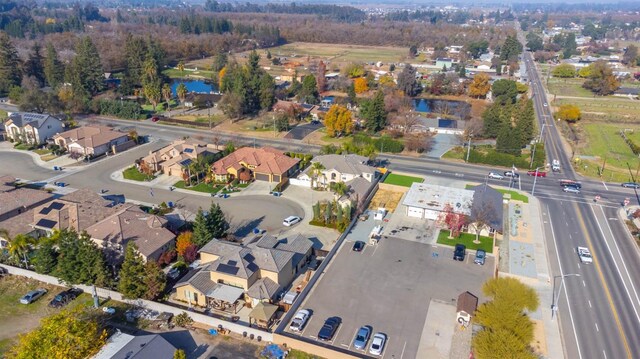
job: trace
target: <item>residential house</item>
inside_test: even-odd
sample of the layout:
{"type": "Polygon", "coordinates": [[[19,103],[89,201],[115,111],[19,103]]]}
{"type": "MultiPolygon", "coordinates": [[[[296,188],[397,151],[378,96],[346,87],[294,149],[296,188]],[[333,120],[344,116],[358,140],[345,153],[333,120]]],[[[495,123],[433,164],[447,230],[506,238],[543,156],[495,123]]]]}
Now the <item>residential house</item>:
{"type": "Polygon", "coordinates": [[[49,235],[55,230],[72,229],[79,233],[119,211],[123,205],[114,205],[112,201],[107,200],[98,194],[88,189],[81,189],[76,191],[35,208],[32,220],[32,226],[39,231],[40,235],[49,235]]]}
{"type": "Polygon", "coordinates": [[[128,134],[122,132],[116,131],[109,127],[103,126],[84,126],[53,135],[53,140],[55,144],[65,149],[70,153],[76,153],[85,156],[99,156],[111,151],[115,152],[114,147],[125,143],[129,141],[128,134]]]}
{"type": "Polygon", "coordinates": [[[156,151],[152,151],[146,156],[141,159],[140,163],[141,171],[147,173],[154,173],[161,172],[166,175],[182,178],[184,178],[188,172],[189,165],[200,158],[211,156],[217,156],[219,152],[214,145],[190,138],[186,139],[176,140],[169,145],[156,151]]]}
{"type": "Polygon", "coordinates": [[[184,103],[184,106],[190,108],[198,108],[217,107],[217,105],[220,101],[223,95],[217,94],[211,94],[195,93],[191,92],[186,95],[184,103]]]}
{"type": "Polygon", "coordinates": [[[311,187],[313,182],[314,187],[327,187],[332,183],[343,182],[347,183],[359,177],[363,178],[370,183],[377,179],[381,175],[376,167],[368,165],[369,158],[353,154],[343,155],[332,154],[330,155],[323,155],[313,158],[312,163],[308,168],[295,179],[291,179],[291,184],[307,187],[311,187]],[[316,162],[321,164],[324,169],[318,174],[314,174],[313,165],[316,162]]]}
{"type": "Polygon", "coordinates": [[[132,205],[122,208],[117,212],[99,222],[88,227],[86,231],[94,242],[100,247],[107,250],[108,256],[113,262],[121,258],[128,243],[132,241],[137,247],[137,251],[145,261],[152,259],[157,261],[161,254],[169,248],[175,241],[176,235],[166,228],[168,221],[163,217],[146,213],[137,206],[132,205]]]}
{"type": "Polygon", "coordinates": [[[209,307],[225,310],[235,309],[239,298],[243,298],[247,302],[254,306],[263,301],[272,301],[281,290],[287,288],[295,278],[311,260],[312,254],[313,242],[300,234],[291,238],[277,238],[270,235],[258,236],[249,244],[245,246],[213,239],[200,250],[201,267],[191,275],[187,276],[174,286],[177,300],[202,307],[209,307]]]}
{"type": "Polygon", "coordinates": [[[44,144],[50,138],[63,130],[63,124],[61,120],[48,114],[43,114],[20,112],[11,113],[4,123],[7,138],[15,142],[21,142],[35,145],[44,144]]]}
{"type": "Polygon", "coordinates": [[[215,181],[221,182],[230,181],[236,178],[240,180],[245,181],[252,179],[271,182],[282,183],[296,173],[300,159],[291,158],[280,151],[270,147],[258,148],[244,147],[215,162],[212,166],[212,171],[215,181]]]}
{"type": "Polygon", "coordinates": [[[118,330],[108,340],[106,344],[101,349],[92,359],[147,359],[151,358],[156,359],[173,359],[176,348],[159,334],[151,334],[135,336],[123,333],[118,330]]]}
{"type": "Polygon", "coordinates": [[[460,214],[468,216],[471,214],[471,208],[474,196],[474,191],[436,185],[421,183],[413,183],[406,194],[402,204],[405,206],[407,216],[422,219],[436,220],[445,213],[449,206],[454,213],[460,214]]]}
{"type": "Polygon", "coordinates": [[[296,119],[302,119],[308,115],[310,111],[314,106],[312,105],[300,104],[290,101],[277,100],[273,107],[273,111],[277,113],[281,113],[285,114],[290,117],[296,119]]]}
{"type": "Polygon", "coordinates": [[[437,58],[435,64],[436,68],[450,70],[454,64],[457,64],[457,62],[450,58],[437,58]]]}

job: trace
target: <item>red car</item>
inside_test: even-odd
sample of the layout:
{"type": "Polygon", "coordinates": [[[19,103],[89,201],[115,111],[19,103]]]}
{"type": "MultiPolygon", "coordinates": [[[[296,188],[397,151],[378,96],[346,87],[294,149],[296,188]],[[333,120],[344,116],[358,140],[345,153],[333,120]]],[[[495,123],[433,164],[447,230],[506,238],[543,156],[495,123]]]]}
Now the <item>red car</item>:
{"type": "Polygon", "coordinates": [[[527,175],[532,176],[542,177],[546,177],[547,173],[543,171],[529,171],[528,170],[527,175]]]}
{"type": "Polygon", "coordinates": [[[157,116],[155,116],[151,118],[151,121],[154,122],[158,122],[160,118],[157,116]]]}

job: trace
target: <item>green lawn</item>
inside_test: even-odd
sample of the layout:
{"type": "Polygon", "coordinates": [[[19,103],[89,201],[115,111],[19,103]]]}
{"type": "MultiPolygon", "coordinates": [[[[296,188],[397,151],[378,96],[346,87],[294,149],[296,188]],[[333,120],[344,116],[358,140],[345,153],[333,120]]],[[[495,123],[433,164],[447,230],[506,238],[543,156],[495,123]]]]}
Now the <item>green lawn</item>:
{"type": "Polygon", "coordinates": [[[190,71],[186,70],[182,72],[174,68],[173,68],[162,71],[164,75],[170,78],[185,78],[189,77],[198,78],[206,78],[211,79],[213,72],[208,70],[204,70],[190,71]]]}
{"type": "Polygon", "coordinates": [[[15,144],[14,148],[20,150],[31,150],[32,148],[33,147],[29,145],[24,143],[21,143],[16,145],[15,144]]]}
{"type": "Polygon", "coordinates": [[[448,238],[450,233],[450,230],[441,230],[436,243],[450,246],[454,246],[457,244],[464,244],[468,250],[473,250],[482,249],[489,253],[493,253],[493,238],[482,236],[480,236],[480,244],[472,243],[476,238],[476,234],[466,233],[461,233],[459,237],[451,239],[448,238]]]}
{"type": "Polygon", "coordinates": [[[425,180],[424,179],[419,177],[415,177],[403,175],[401,175],[390,173],[386,178],[384,182],[384,183],[389,184],[402,186],[407,187],[411,187],[412,183],[416,182],[421,183],[425,180]]]}
{"type": "Polygon", "coordinates": [[[0,109],[0,119],[4,120],[8,115],[7,111],[0,109]]]}
{"type": "Polygon", "coordinates": [[[548,83],[548,89],[550,93],[556,95],[561,96],[584,97],[592,97],[594,96],[592,92],[582,87],[585,80],[580,78],[570,78],[566,79],[562,78],[556,78],[550,77],[548,83]]]}
{"type": "MultiPolygon", "coordinates": [[[[497,191],[503,194],[509,194],[512,200],[520,201],[524,203],[528,203],[528,197],[515,191],[497,188],[495,188],[497,191]]],[[[470,189],[476,186],[476,185],[471,184],[467,184],[464,189],[470,189]]]]}
{"type": "Polygon", "coordinates": [[[51,153],[52,152],[48,149],[44,148],[42,149],[36,149],[32,151],[35,152],[35,153],[42,156],[42,155],[46,155],[51,153]]]}
{"type": "Polygon", "coordinates": [[[221,190],[224,186],[222,185],[215,185],[207,183],[201,182],[201,183],[191,187],[188,187],[185,181],[180,181],[176,183],[175,182],[174,187],[182,189],[192,190],[194,191],[206,193],[216,193],[221,190]]]}
{"type": "Polygon", "coordinates": [[[292,359],[322,359],[324,358],[315,355],[309,354],[305,352],[300,351],[300,350],[293,349],[287,354],[287,358],[292,359]]]}
{"type": "Polygon", "coordinates": [[[123,171],[123,176],[125,179],[137,181],[149,181],[153,180],[156,176],[147,175],[142,173],[134,166],[133,166],[123,171]]]}

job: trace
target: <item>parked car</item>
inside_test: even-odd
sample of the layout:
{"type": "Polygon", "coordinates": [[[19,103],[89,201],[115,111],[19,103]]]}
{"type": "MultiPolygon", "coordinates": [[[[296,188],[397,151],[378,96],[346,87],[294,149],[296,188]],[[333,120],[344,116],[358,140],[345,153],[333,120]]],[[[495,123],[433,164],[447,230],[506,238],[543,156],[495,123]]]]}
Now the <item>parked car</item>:
{"type": "Polygon", "coordinates": [[[354,339],[354,347],[359,350],[363,350],[365,349],[369,339],[371,333],[371,329],[367,326],[362,326],[358,331],[354,339]]]}
{"type": "Polygon", "coordinates": [[[370,354],[375,355],[381,355],[384,349],[384,347],[386,343],[386,335],[382,333],[377,333],[373,336],[369,352],[370,354]]]}
{"type": "Polygon", "coordinates": [[[476,252],[476,257],[475,255],[474,263],[480,265],[484,265],[485,263],[486,255],[486,251],[481,249],[478,249],[476,252]]]}
{"type": "Polygon", "coordinates": [[[572,186],[565,186],[563,189],[564,192],[568,193],[579,194],[580,192],[580,190],[579,189],[572,186]]]}
{"type": "Polygon", "coordinates": [[[326,341],[330,341],[333,337],[339,326],[341,322],[341,319],[337,317],[329,317],[325,322],[320,330],[318,334],[318,339],[326,341]]]}
{"type": "Polygon", "coordinates": [[[35,301],[47,293],[47,289],[37,289],[31,291],[26,294],[20,299],[20,303],[23,304],[29,304],[35,301]]]}
{"type": "Polygon", "coordinates": [[[505,171],[504,174],[504,176],[508,177],[519,178],[519,174],[513,171],[505,171]]]}
{"type": "Polygon", "coordinates": [[[529,171],[528,170],[527,175],[531,176],[544,177],[548,176],[547,175],[547,173],[543,171],[529,171]]]}
{"type": "Polygon", "coordinates": [[[283,221],[283,225],[288,227],[291,226],[292,226],[301,221],[301,218],[297,216],[290,216],[284,219],[286,220],[283,221]]]}
{"type": "Polygon", "coordinates": [[[302,309],[297,312],[292,321],[290,326],[290,330],[293,331],[301,331],[304,327],[306,323],[310,316],[310,311],[305,309],[302,309]]]}
{"type": "Polygon", "coordinates": [[[463,261],[465,261],[464,260],[466,253],[466,249],[465,245],[461,244],[456,244],[455,246],[453,258],[454,260],[463,261]]]}
{"type": "Polygon", "coordinates": [[[188,270],[185,265],[179,266],[176,264],[168,271],[167,276],[168,277],[172,279],[178,279],[181,275],[185,274],[188,270]]]}
{"type": "Polygon", "coordinates": [[[365,242],[361,241],[356,241],[351,249],[356,252],[361,252],[364,248],[366,244],[365,242]]]}
{"type": "Polygon", "coordinates": [[[152,122],[158,122],[160,118],[158,117],[160,116],[153,116],[151,119],[152,122]]]}
{"type": "Polygon", "coordinates": [[[500,179],[500,180],[504,178],[504,176],[498,173],[494,172],[490,172],[488,175],[489,178],[496,179],[500,179]]]}
{"type": "Polygon", "coordinates": [[[212,194],[212,196],[216,198],[220,198],[224,199],[229,197],[229,194],[227,193],[220,192],[218,193],[212,194]]]}
{"type": "Polygon", "coordinates": [[[54,308],[58,308],[62,307],[66,305],[75,299],[84,292],[80,289],[76,288],[72,288],[65,291],[63,291],[56,295],[53,300],[50,301],[49,306],[54,308]]]}
{"type": "Polygon", "coordinates": [[[632,182],[624,182],[626,183],[622,183],[621,186],[627,188],[632,188],[636,189],[640,188],[640,184],[632,182]]]}
{"type": "Polygon", "coordinates": [[[360,215],[359,218],[360,221],[364,221],[368,220],[369,216],[369,214],[368,213],[364,213],[360,215]]]}

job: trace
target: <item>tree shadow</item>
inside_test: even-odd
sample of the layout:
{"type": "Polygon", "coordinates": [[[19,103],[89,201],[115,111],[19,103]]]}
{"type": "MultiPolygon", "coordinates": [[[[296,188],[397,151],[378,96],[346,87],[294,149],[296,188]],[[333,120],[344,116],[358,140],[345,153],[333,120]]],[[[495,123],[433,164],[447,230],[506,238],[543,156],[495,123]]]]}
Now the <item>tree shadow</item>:
{"type": "Polygon", "coordinates": [[[187,358],[191,358],[195,359],[205,354],[205,353],[209,348],[209,344],[204,344],[198,345],[194,339],[191,332],[187,330],[179,330],[181,331],[176,331],[161,333],[161,336],[175,347],[179,349],[183,349],[187,355],[187,358]]]}
{"type": "Polygon", "coordinates": [[[258,227],[263,220],[264,220],[265,216],[260,217],[252,220],[247,220],[242,222],[237,226],[233,232],[236,237],[241,238],[245,237],[252,233],[253,230],[258,227]]]}

